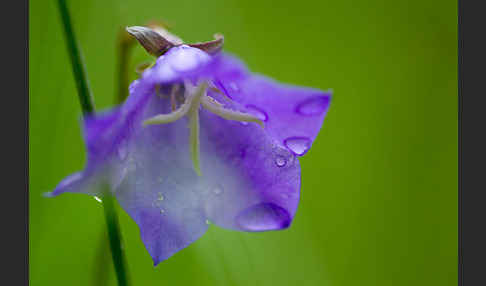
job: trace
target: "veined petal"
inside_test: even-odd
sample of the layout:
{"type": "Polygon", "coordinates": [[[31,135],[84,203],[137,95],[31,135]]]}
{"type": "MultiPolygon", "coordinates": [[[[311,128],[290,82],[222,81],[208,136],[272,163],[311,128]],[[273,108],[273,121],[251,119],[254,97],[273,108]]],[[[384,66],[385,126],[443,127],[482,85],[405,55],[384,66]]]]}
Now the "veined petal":
{"type": "Polygon", "coordinates": [[[205,210],[210,221],[222,227],[232,229],[247,231],[263,231],[283,229],[289,226],[296,212],[299,199],[300,179],[300,167],[297,157],[289,151],[275,143],[259,126],[252,124],[243,125],[238,122],[226,120],[206,111],[200,113],[201,121],[201,153],[202,183],[207,191],[205,203],[205,210]]]}
{"type": "Polygon", "coordinates": [[[330,104],[332,92],[280,83],[270,78],[261,75],[251,74],[241,62],[227,54],[223,54],[211,64],[219,72],[214,72],[214,84],[232,100],[243,106],[244,111],[263,119],[266,132],[275,139],[278,144],[287,148],[298,156],[304,155],[310,148],[320,129],[330,104]]]}
{"type": "Polygon", "coordinates": [[[216,83],[220,80],[226,81],[231,80],[238,80],[244,78],[249,75],[244,64],[236,58],[225,53],[221,52],[211,56],[202,50],[185,45],[181,45],[170,49],[166,54],[158,58],[154,66],[144,71],[142,78],[145,85],[168,84],[175,82],[183,82],[189,80],[195,82],[199,79],[213,79],[216,83]]]}
{"type": "Polygon", "coordinates": [[[92,195],[101,195],[107,188],[103,189],[103,185],[108,183],[109,169],[107,166],[111,160],[113,151],[112,146],[117,144],[116,142],[119,137],[116,130],[119,123],[120,109],[116,108],[106,112],[101,112],[84,118],[84,126],[83,130],[87,153],[87,163],[83,171],[77,172],[67,177],[58,184],[54,190],[46,195],[49,196],[56,196],[65,192],[78,193],[84,193],[92,195]]]}
{"type": "Polygon", "coordinates": [[[155,84],[165,84],[190,79],[188,78],[200,77],[204,69],[212,60],[210,55],[199,49],[190,47],[186,45],[181,45],[171,49],[165,54],[157,59],[156,64],[151,68],[147,70],[143,73],[143,79],[146,83],[155,84]]]}
{"type": "MultiPolygon", "coordinates": [[[[126,160],[132,162],[125,170],[123,177],[115,191],[116,198],[122,207],[139,226],[142,240],[151,256],[155,265],[168,258],[200,237],[207,230],[206,218],[203,201],[203,193],[199,191],[200,179],[194,171],[191,158],[188,122],[187,117],[169,124],[159,125],[149,125],[134,131],[130,150],[126,160]]],[[[144,109],[142,118],[149,118],[163,110],[168,110],[170,106],[157,96],[153,96],[144,109]]]]}
{"type": "Polygon", "coordinates": [[[287,148],[298,156],[302,156],[309,150],[321,127],[329,106],[331,98],[331,91],[326,92],[316,89],[281,84],[269,78],[259,75],[252,75],[240,80],[222,83],[226,91],[231,98],[245,107],[248,112],[265,119],[265,128],[269,135],[275,139],[278,144],[287,148]]]}

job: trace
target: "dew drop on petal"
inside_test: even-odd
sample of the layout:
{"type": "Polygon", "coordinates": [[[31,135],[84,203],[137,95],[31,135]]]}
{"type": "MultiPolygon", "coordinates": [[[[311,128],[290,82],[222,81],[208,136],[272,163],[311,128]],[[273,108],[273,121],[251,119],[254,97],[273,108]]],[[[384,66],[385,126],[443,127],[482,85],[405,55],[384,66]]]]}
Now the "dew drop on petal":
{"type": "Polygon", "coordinates": [[[94,196],[94,198],[97,202],[102,203],[102,199],[96,196],[94,196]]]}
{"type": "Polygon", "coordinates": [[[128,153],[127,146],[125,144],[121,144],[123,145],[120,145],[117,151],[118,156],[121,161],[122,159],[122,161],[126,159],[128,153]]]}
{"type": "Polygon", "coordinates": [[[248,125],[248,122],[245,122],[241,121],[240,124],[246,126],[248,125]]]}
{"type": "Polygon", "coordinates": [[[134,159],[130,157],[128,160],[127,164],[128,166],[127,168],[129,172],[133,172],[136,171],[137,167],[137,165],[134,160],[134,159]]]}
{"type": "Polygon", "coordinates": [[[210,225],[210,221],[206,219],[206,221],[205,221],[207,225],[210,225]]]}
{"type": "Polygon", "coordinates": [[[164,209],[160,209],[160,214],[166,213],[165,212],[165,210],[164,209]]]}
{"type": "Polygon", "coordinates": [[[287,163],[287,159],[284,157],[280,155],[277,155],[275,159],[275,164],[279,167],[284,167],[287,163]]]}
{"type": "Polygon", "coordinates": [[[246,105],[246,109],[252,114],[254,115],[259,119],[263,121],[267,121],[268,120],[268,116],[266,112],[262,109],[254,105],[248,104],[250,105],[246,105]]]}
{"type": "Polygon", "coordinates": [[[238,86],[235,82],[231,82],[229,85],[232,90],[236,92],[239,91],[239,87],[238,86]]]}
{"type": "Polygon", "coordinates": [[[319,97],[314,97],[306,100],[298,104],[296,108],[296,112],[302,115],[308,116],[319,115],[326,111],[329,105],[330,100],[330,96],[317,96],[319,97]]]}
{"type": "Polygon", "coordinates": [[[164,199],[164,197],[162,193],[160,191],[158,194],[157,200],[159,201],[163,201],[164,199]]]}
{"type": "Polygon", "coordinates": [[[247,231],[259,231],[276,230],[285,228],[289,226],[291,219],[289,213],[283,208],[275,204],[271,203],[262,203],[255,205],[248,208],[243,211],[237,216],[236,220],[239,226],[243,229],[247,231]]]}
{"type": "Polygon", "coordinates": [[[284,145],[295,154],[298,155],[302,155],[306,153],[310,147],[311,143],[310,139],[306,137],[290,137],[284,140],[284,145]]]}
{"type": "Polygon", "coordinates": [[[215,195],[219,195],[223,193],[223,189],[219,186],[215,188],[214,187],[213,192],[215,195]]]}

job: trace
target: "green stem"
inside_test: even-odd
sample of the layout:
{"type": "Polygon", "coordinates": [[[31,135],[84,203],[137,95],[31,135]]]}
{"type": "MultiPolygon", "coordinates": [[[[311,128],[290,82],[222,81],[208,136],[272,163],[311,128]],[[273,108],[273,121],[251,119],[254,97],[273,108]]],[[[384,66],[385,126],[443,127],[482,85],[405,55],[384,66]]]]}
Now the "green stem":
{"type": "Polygon", "coordinates": [[[122,249],[121,240],[121,235],[117,216],[113,196],[108,193],[103,198],[104,213],[108,230],[109,241],[111,247],[112,257],[118,282],[118,285],[123,286],[129,285],[127,266],[126,260],[122,249]]]}
{"type": "Polygon", "coordinates": [[[69,12],[65,0],[58,0],[58,5],[60,12],[64,29],[66,39],[67,43],[68,53],[70,57],[71,62],[78,93],[79,100],[82,108],[83,114],[89,114],[94,112],[94,106],[92,96],[87,78],[86,70],[83,64],[81,52],[78,44],[76,40],[74,32],[72,26],[69,12]]]}
{"type": "Polygon", "coordinates": [[[129,36],[125,29],[121,29],[120,32],[118,42],[118,59],[117,78],[118,76],[116,95],[116,103],[122,103],[126,99],[128,95],[129,81],[129,59],[134,42],[133,37],[129,36]]]}
{"type": "MultiPolygon", "coordinates": [[[[84,116],[94,113],[94,106],[90,89],[87,78],[87,74],[83,63],[80,49],[75,37],[71,22],[70,15],[65,0],[58,0],[58,5],[61,16],[67,44],[68,51],[70,58],[78,92],[78,95],[84,116]]],[[[108,194],[103,198],[104,213],[106,221],[111,251],[119,286],[128,286],[128,275],[126,265],[126,260],[121,245],[121,237],[117,215],[112,196],[108,194]]]]}

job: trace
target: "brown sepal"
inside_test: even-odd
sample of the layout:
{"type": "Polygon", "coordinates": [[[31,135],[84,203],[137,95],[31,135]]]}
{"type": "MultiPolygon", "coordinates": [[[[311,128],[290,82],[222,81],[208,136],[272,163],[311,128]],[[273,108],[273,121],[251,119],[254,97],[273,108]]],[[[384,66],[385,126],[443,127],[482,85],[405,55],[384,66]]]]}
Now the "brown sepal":
{"type": "Polygon", "coordinates": [[[200,49],[204,51],[209,54],[215,54],[220,51],[223,47],[224,41],[224,36],[221,34],[215,34],[214,36],[215,40],[200,43],[188,44],[189,46],[200,49]]]}
{"type": "Polygon", "coordinates": [[[175,45],[166,39],[161,35],[157,32],[149,28],[140,26],[126,27],[127,32],[137,39],[139,43],[143,46],[148,53],[155,56],[160,56],[166,52],[171,48],[175,46],[175,45]]]}

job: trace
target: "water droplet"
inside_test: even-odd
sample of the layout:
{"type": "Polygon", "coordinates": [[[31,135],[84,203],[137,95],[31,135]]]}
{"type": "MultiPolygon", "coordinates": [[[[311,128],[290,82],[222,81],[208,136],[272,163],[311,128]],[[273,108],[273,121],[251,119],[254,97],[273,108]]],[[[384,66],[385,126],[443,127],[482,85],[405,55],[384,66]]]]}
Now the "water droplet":
{"type": "Polygon", "coordinates": [[[232,90],[235,91],[239,91],[239,88],[235,82],[231,82],[229,85],[232,90]]]}
{"type": "Polygon", "coordinates": [[[308,116],[319,115],[326,111],[329,105],[330,100],[330,96],[316,96],[318,97],[313,97],[304,101],[297,105],[296,110],[297,113],[308,116]]]}
{"type": "Polygon", "coordinates": [[[102,203],[102,199],[96,196],[94,196],[94,198],[97,202],[102,203]]]}
{"type": "Polygon", "coordinates": [[[223,189],[222,188],[218,186],[219,187],[217,187],[213,189],[213,193],[216,195],[221,195],[219,194],[223,193],[223,189]]]}
{"type": "Polygon", "coordinates": [[[210,225],[210,221],[206,219],[205,223],[208,225],[210,225]]]}
{"type": "Polygon", "coordinates": [[[237,216],[236,220],[240,227],[247,231],[259,231],[276,230],[285,228],[289,226],[291,221],[289,213],[283,208],[275,204],[271,203],[261,203],[256,205],[255,205],[248,208],[243,211],[237,216]]]}
{"type": "Polygon", "coordinates": [[[160,214],[166,213],[165,212],[165,210],[164,209],[160,209],[160,214]]]}
{"type": "Polygon", "coordinates": [[[162,193],[160,192],[159,191],[157,200],[159,201],[163,201],[164,199],[164,197],[162,193]]]}
{"type": "Polygon", "coordinates": [[[128,163],[128,170],[129,172],[133,172],[136,171],[137,167],[135,163],[131,162],[133,163],[128,163]]]}
{"type": "Polygon", "coordinates": [[[241,122],[239,123],[245,126],[249,125],[248,124],[248,122],[239,121],[241,122]]]}
{"type": "Polygon", "coordinates": [[[267,121],[268,120],[268,116],[264,110],[254,105],[253,105],[249,104],[251,105],[246,105],[246,107],[249,111],[250,113],[254,115],[259,119],[263,121],[267,121]]]}
{"type": "Polygon", "coordinates": [[[311,140],[309,138],[305,137],[290,137],[284,140],[284,145],[295,154],[301,156],[299,155],[304,155],[308,150],[309,149],[311,144],[311,140]]]}
{"type": "Polygon", "coordinates": [[[121,160],[125,160],[126,158],[128,153],[128,149],[126,145],[125,144],[121,144],[123,145],[120,145],[117,151],[119,159],[121,160]]]}
{"type": "Polygon", "coordinates": [[[279,167],[284,167],[287,163],[287,159],[284,157],[280,155],[277,155],[275,159],[275,164],[279,167]]]}
{"type": "Polygon", "coordinates": [[[249,147],[243,147],[240,151],[240,158],[238,159],[242,159],[245,158],[247,152],[247,148],[249,147]]]}

